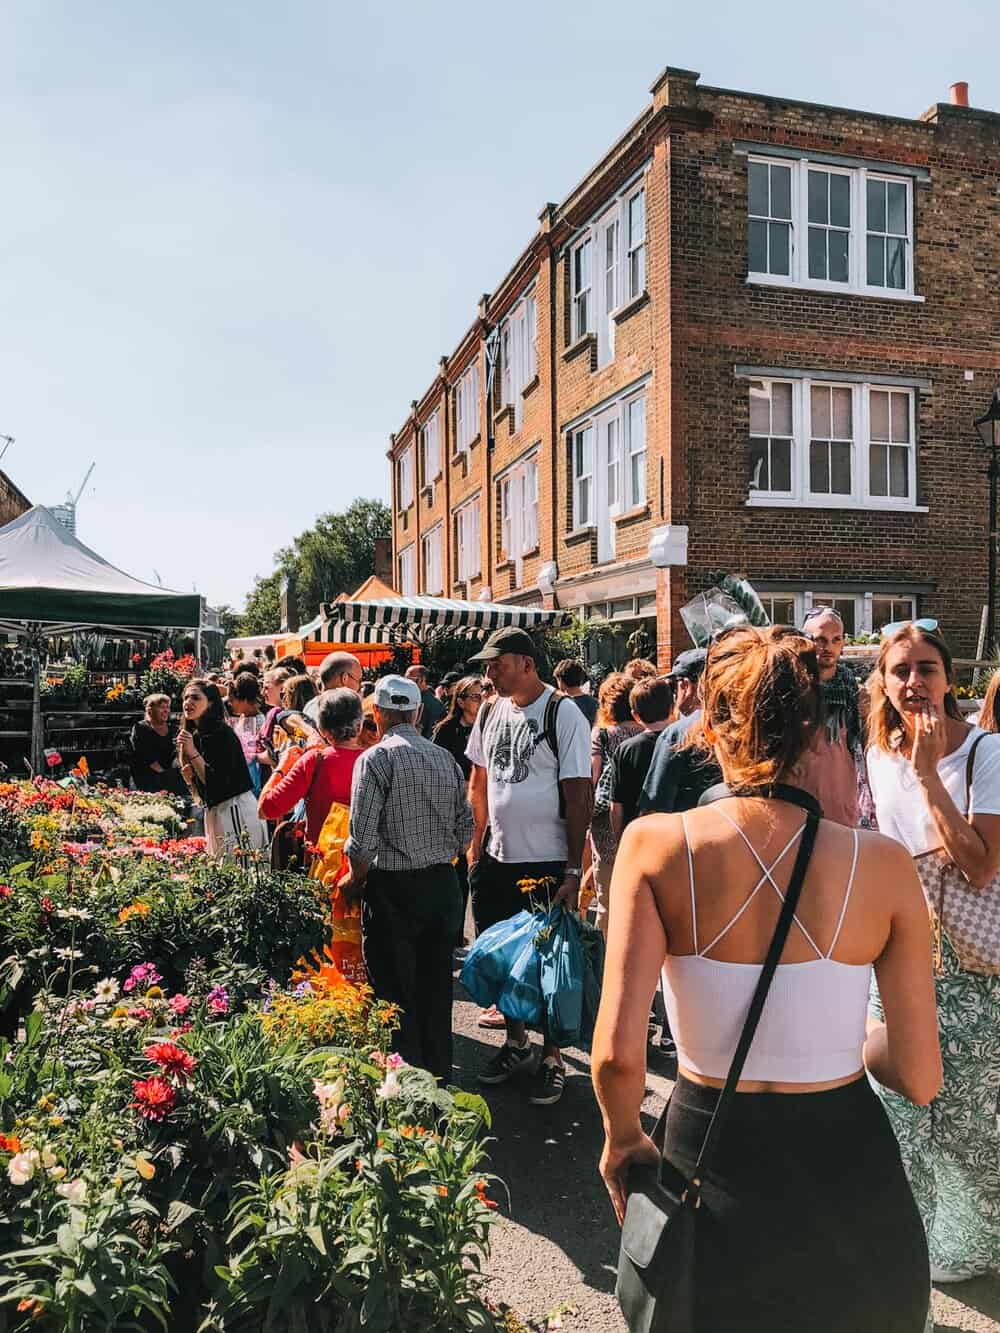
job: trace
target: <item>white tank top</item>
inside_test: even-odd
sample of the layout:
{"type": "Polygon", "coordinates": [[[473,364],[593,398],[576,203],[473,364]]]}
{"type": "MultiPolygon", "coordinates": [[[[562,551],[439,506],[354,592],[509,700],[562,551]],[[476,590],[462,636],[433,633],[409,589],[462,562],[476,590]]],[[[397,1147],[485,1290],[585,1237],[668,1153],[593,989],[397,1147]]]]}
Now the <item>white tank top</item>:
{"type": "MultiPolygon", "coordinates": [[[[858,860],[859,834],[854,830],[853,860],[842,906],[830,947],[824,954],[796,915],[793,921],[815,952],[817,958],[800,964],[778,964],[741,1078],[745,1080],[796,1083],[832,1081],[858,1072],[862,1067],[871,966],[843,964],[832,959],[847,912],[858,860]]],[[[800,837],[805,824],[798,829],[769,868],[765,865],[744,832],[723,809],[717,810],[740,834],[763,873],[752,892],[727,925],[703,948],[699,947],[693,859],[685,819],[682,815],[688,859],[694,955],[668,955],[663,968],[664,998],[680,1065],[704,1077],[725,1080],[763,965],[727,962],[706,957],[744,913],[767,883],[783,902],[784,897],[772,874],[800,837]]]]}

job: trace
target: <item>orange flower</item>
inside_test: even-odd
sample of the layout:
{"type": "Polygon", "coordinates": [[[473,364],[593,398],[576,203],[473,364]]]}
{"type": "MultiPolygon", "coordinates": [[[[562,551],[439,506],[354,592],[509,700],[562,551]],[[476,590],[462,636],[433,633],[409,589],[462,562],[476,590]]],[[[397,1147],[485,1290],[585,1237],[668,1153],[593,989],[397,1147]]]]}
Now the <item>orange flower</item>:
{"type": "Polygon", "coordinates": [[[448,1196],[448,1191],[446,1187],[440,1185],[436,1187],[436,1192],[440,1197],[445,1198],[448,1196]]]}
{"type": "Polygon", "coordinates": [[[4,1134],[0,1134],[0,1151],[10,1152],[15,1154],[20,1152],[22,1146],[20,1138],[15,1134],[8,1135],[4,1134]]]}
{"type": "Polygon", "coordinates": [[[138,901],[136,901],[120,910],[117,918],[119,923],[123,924],[128,921],[134,915],[144,916],[150,913],[150,908],[148,904],[138,901]]]}

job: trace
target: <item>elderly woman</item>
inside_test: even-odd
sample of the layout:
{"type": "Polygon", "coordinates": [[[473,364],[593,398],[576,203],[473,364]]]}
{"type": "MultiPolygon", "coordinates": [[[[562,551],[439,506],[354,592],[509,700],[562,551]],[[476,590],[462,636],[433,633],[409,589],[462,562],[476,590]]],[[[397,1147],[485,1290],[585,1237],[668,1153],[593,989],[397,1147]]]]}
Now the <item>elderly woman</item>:
{"type": "Polygon", "coordinates": [[[134,785],[138,790],[152,792],[163,791],[182,796],[187,794],[186,787],[175,761],[175,751],[177,728],[170,720],[171,702],[168,694],[154,693],[144,698],[144,718],[133,726],[130,736],[130,771],[134,785]]]}
{"type": "Polygon", "coordinates": [[[349,807],[354,766],[361,752],[360,736],[363,718],[360,697],[347,687],[323,692],[319,697],[319,728],[324,744],[304,751],[290,770],[284,775],[276,773],[265,786],[260,797],[258,808],[261,818],[274,821],[288,815],[301,799],[305,802],[307,837],[310,843],[316,842],[331,806],[336,802],[349,807]]]}

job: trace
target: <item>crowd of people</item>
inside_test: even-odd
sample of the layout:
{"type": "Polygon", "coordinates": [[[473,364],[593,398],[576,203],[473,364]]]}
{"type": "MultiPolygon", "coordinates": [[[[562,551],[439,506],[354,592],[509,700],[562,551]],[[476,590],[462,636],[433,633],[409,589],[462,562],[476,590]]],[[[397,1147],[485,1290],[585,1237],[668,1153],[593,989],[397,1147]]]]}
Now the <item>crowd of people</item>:
{"type": "MultiPolygon", "coordinates": [[[[1000,1269],[1000,1023],[1000,672],[972,725],[957,706],[952,655],[933,620],[886,626],[873,672],[863,684],[843,660],[844,625],[834,608],[815,608],[800,629],[737,627],[677,657],[668,673],[639,658],[605,678],[594,696],[583,663],[565,659],[548,675],[535,639],[507,627],[434,686],[422,665],[369,682],[351,653],[333,652],[314,673],[297,660],[244,665],[187,683],[176,732],[164,696],[151,696],[133,739],[135,785],[191,793],[203,810],[210,854],[271,845],[283,820],[299,818],[314,845],[333,806],[349,810],[341,892],[360,907],[364,961],[374,993],[401,1006],[398,1053],[446,1081],[451,1078],[453,961],[470,927],[477,934],[523,910],[526,884],[545,887],[550,905],[592,913],[608,944],[592,1067],[607,1138],[600,1168],[619,1219],[625,1215],[630,1168],[653,1161],[691,1181],[810,821],[816,826],[800,899],[709,1176],[697,1185],[710,1223],[699,1234],[695,1327],[921,1332],[928,1318],[929,1281],[958,1281],[1000,1269]],[[641,1124],[648,1043],[654,1033],[678,1070],[659,1142],[641,1124]]],[[[492,1008],[478,1022],[505,1032],[477,1075],[485,1086],[523,1077],[532,1104],[554,1106],[565,1089],[563,1054],[544,1030],[537,1045],[523,1024],[492,1008]]]]}

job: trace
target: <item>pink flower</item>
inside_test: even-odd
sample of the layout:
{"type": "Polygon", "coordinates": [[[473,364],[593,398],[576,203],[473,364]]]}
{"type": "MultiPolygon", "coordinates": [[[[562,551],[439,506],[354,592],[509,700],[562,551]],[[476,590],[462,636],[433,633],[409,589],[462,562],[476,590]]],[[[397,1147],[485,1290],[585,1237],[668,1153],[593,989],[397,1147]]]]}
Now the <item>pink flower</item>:
{"type": "Polygon", "coordinates": [[[129,993],[138,986],[142,985],[147,987],[157,984],[162,981],[162,977],[157,971],[153,963],[143,963],[134,967],[123,986],[123,991],[129,993]]]}
{"type": "Polygon", "coordinates": [[[187,1014],[192,1004],[191,998],[185,994],[176,994],[169,1000],[169,1006],[172,1012],[178,1016],[182,1017],[187,1014]]]}
{"type": "Polygon", "coordinates": [[[398,1053],[391,1053],[386,1057],[385,1068],[391,1071],[397,1071],[405,1065],[403,1058],[398,1053]]]}
{"type": "Polygon", "coordinates": [[[225,988],[221,986],[216,986],[207,994],[206,1003],[211,1013],[221,1015],[228,1013],[229,1009],[229,996],[225,988]]]}

